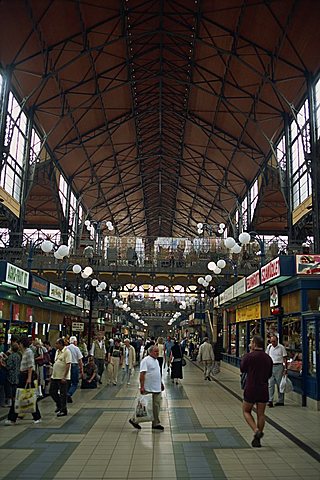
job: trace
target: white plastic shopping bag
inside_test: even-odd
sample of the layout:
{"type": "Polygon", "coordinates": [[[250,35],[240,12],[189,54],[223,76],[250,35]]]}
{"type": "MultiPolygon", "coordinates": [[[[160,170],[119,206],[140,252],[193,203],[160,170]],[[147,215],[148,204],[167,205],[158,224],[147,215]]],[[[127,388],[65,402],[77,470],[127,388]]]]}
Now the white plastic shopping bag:
{"type": "Polygon", "coordinates": [[[32,413],[36,412],[36,406],[37,396],[35,388],[30,388],[26,389],[22,388],[17,388],[16,392],[15,403],[15,412],[19,414],[32,413]]]}
{"type": "Polygon", "coordinates": [[[293,391],[293,385],[291,381],[288,377],[287,375],[284,375],[281,380],[279,388],[281,394],[282,393],[288,393],[292,391],[293,391]]]}
{"type": "Polygon", "coordinates": [[[148,394],[144,395],[139,395],[136,400],[135,407],[135,411],[134,415],[135,421],[139,423],[144,422],[149,422],[153,421],[153,401],[152,396],[151,394],[148,394]]]}

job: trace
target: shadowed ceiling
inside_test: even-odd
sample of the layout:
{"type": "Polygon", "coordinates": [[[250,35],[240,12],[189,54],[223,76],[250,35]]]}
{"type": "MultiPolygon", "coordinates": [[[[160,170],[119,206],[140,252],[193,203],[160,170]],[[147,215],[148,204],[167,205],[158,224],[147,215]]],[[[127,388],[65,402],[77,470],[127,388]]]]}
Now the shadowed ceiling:
{"type": "MultiPolygon", "coordinates": [[[[225,221],[258,173],[263,171],[270,147],[282,130],[285,112],[290,114],[306,92],[307,78],[319,69],[320,2],[311,0],[202,0],[145,0],[3,0],[0,4],[0,61],[4,70],[11,73],[12,85],[25,106],[33,114],[35,123],[46,137],[50,160],[38,165],[34,184],[27,202],[26,225],[58,225],[61,213],[56,206],[56,190],[48,185],[53,163],[62,169],[93,218],[113,220],[120,235],[181,236],[195,233],[197,221],[212,223],[225,221]]],[[[273,210],[265,214],[267,230],[280,215],[286,215],[282,194],[279,190],[273,210]]]]}

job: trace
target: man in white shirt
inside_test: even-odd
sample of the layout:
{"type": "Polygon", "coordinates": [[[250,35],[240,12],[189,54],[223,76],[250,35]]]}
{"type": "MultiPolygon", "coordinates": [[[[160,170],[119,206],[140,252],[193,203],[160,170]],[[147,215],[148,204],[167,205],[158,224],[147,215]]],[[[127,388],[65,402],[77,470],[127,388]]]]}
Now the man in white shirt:
{"type": "Polygon", "coordinates": [[[209,341],[208,337],[204,337],[203,342],[200,347],[199,350],[198,358],[199,362],[203,363],[204,367],[204,380],[208,380],[211,381],[211,377],[210,377],[213,365],[214,359],[214,353],[213,348],[209,341]]]}
{"type": "MultiPolygon", "coordinates": [[[[141,361],[140,370],[140,393],[143,395],[148,394],[152,394],[153,406],[153,414],[152,429],[156,430],[163,431],[164,427],[160,423],[159,416],[160,412],[161,392],[165,389],[161,379],[160,365],[157,359],[158,358],[159,350],[157,345],[151,345],[148,350],[148,355],[141,361]]],[[[129,424],[140,431],[141,427],[135,418],[129,420],[129,424]]]]}
{"type": "Polygon", "coordinates": [[[83,364],[82,360],[83,356],[77,344],[77,339],[74,335],[69,338],[70,344],[67,348],[71,354],[71,381],[70,386],[68,391],[67,402],[69,403],[73,403],[72,397],[76,390],[78,386],[79,380],[79,373],[82,377],[83,373],[83,364]]]}
{"type": "Polygon", "coordinates": [[[284,406],[284,393],[280,393],[280,383],[283,375],[287,375],[287,353],[285,347],[278,342],[278,336],[271,336],[270,343],[266,349],[266,353],[272,358],[273,364],[272,376],[269,380],[269,399],[268,406],[273,407],[274,405],[273,402],[275,390],[275,385],[277,385],[278,393],[278,401],[275,406],[284,406]]]}
{"type": "Polygon", "coordinates": [[[67,398],[68,384],[70,380],[71,376],[71,353],[66,347],[64,343],[64,339],[59,338],[56,343],[56,348],[55,361],[53,365],[53,372],[52,374],[49,393],[56,404],[56,409],[57,417],[67,416],[67,398]]]}

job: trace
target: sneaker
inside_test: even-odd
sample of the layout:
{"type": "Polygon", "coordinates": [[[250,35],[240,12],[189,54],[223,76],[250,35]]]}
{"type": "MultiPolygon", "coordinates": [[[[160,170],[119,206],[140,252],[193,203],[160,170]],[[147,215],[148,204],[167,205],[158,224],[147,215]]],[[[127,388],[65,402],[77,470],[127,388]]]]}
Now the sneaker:
{"type": "Polygon", "coordinates": [[[57,414],[57,417],[60,417],[67,416],[67,412],[63,411],[59,411],[57,414]]]}
{"type": "Polygon", "coordinates": [[[61,410],[57,407],[55,410],[55,413],[59,413],[60,411],[61,410]]]}
{"type": "Polygon", "coordinates": [[[268,405],[268,407],[272,408],[274,406],[272,401],[269,401],[267,405],[268,405]]]}
{"type": "Polygon", "coordinates": [[[16,425],[17,422],[12,421],[7,419],[8,420],[5,420],[4,424],[7,425],[16,425]]]}
{"type": "MultiPolygon", "coordinates": [[[[113,382],[113,385],[116,386],[117,384],[117,382],[113,382]]],[[[99,383],[100,383],[100,382],[99,381],[99,383]]]]}
{"type": "Polygon", "coordinates": [[[130,382],[127,382],[127,385],[130,385],[130,382]]]}
{"type": "Polygon", "coordinates": [[[279,402],[275,403],[275,406],[284,406],[284,403],[282,402],[279,402]]]}
{"type": "Polygon", "coordinates": [[[68,396],[67,399],[67,403],[73,403],[73,401],[71,396],[68,396]]]}
{"type": "Polygon", "coordinates": [[[155,430],[164,431],[164,427],[161,425],[155,425],[157,426],[152,426],[152,429],[155,430]]]}
{"type": "Polygon", "coordinates": [[[208,381],[211,381],[211,378],[209,376],[207,377],[208,381]]]}
{"type": "Polygon", "coordinates": [[[33,422],[34,424],[38,424],[42,422],[42,419],[37,419],[39,420],[34,420],[33,422]]]}
{"type": "Polygon", "coordinates": [[[141,430],[141,426],[137,423],[132,420],[131,418],[129,421],[129,422],[133,427],[139,430],[141,430]]]}
{"type": "Polygon", "coordinates": [[[264,435],[263,432],[257,431],[256,433],[255,431],[254,437],[251,443],[252,447],[257,448],[261,448],[261,445],[260,440],[263,436],[264,435]]]}

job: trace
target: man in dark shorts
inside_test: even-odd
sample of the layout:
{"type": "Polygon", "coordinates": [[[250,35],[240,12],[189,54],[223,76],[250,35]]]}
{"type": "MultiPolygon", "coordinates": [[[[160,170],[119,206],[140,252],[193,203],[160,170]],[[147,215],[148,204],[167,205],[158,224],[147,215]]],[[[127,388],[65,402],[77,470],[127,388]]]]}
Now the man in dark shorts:
{"type": "Polygon", "coordinates": [[[257,335],[252,338],[250,347],[251,351],[242,358],[240,367],[240,371],[247,374],[246,383],[244,389],[243,412],[244,417],[254,433],[254,437],[251,443],[252,447],[261,447],[260,439],[263,437],[263,431],[265,423],[265,410],[268,399],[268,381],[272,374],[273,361],[264,351],[264,342],[262,337],[257,335]],[[256,423],[251,411],[256,403],[257,422],[256,423]]]}

